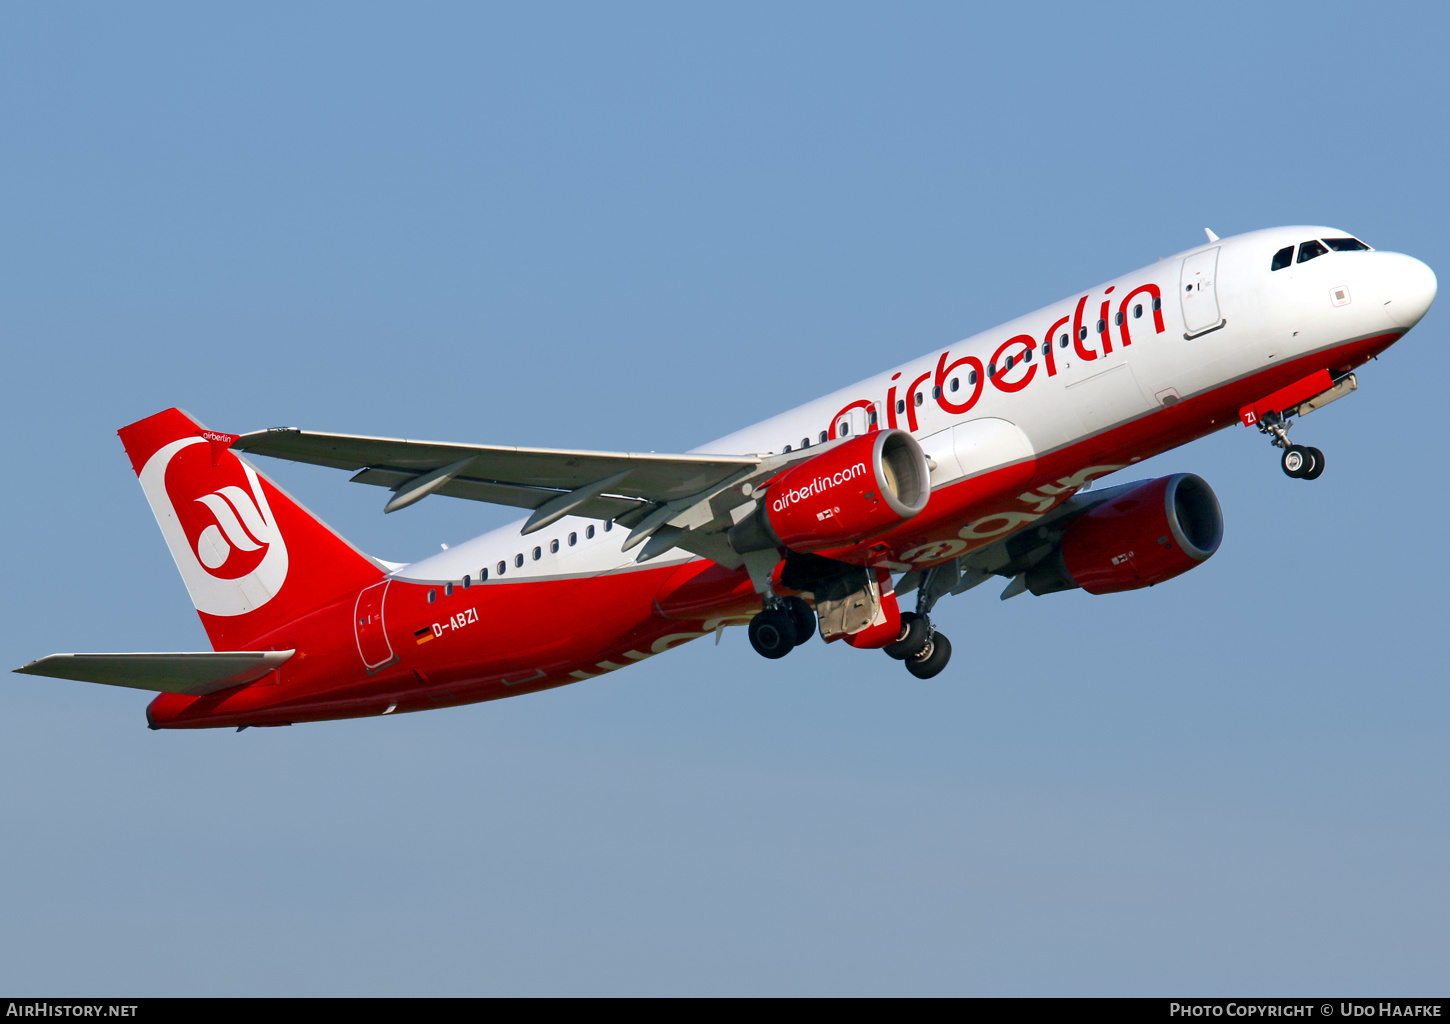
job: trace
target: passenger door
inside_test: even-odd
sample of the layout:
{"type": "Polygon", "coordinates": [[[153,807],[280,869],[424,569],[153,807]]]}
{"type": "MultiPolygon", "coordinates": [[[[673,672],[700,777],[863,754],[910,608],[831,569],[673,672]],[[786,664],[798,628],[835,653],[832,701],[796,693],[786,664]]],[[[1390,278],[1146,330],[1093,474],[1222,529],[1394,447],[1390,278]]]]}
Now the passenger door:
{"type": "Polygon", "coordinates": [[[1216,270],[1220,247],[1216,247],[1185,257],[1182,267],[1180,287],[1180,295],[1185,326],[1185,338],[1190,339],[1217,329],[1224,325],[1216,293],[1216,270]]]}
{"type": "Polygon", "coordinates": [[[395,658],[386,633],[383,613],[385,593],[392,580],[385,580],[360,591],[355,606],[354,621],[357,644],[365,668],[371,673],[391,663],[395,658]]]}

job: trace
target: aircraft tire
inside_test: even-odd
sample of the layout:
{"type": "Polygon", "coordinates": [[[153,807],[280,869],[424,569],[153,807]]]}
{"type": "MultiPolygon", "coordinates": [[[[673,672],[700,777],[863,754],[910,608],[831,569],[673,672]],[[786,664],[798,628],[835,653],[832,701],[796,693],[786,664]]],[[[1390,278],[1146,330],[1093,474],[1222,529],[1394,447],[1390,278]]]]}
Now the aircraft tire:
{"type": "Polygon", "coordinates": [[[786,599],[785,604],[793,620],[795,629],[795,645],[799,646],[812,638],[816,631],[816,615],[812,608],[801,597],[791,597],[786,599]]]}
{"type": "Polygon", "coordinates": [[[928,642],[931,632],[929,624],[925,618],[913,612],[903,612],[901,616],[902,632],[898,640],[881,648],[891,658],[904,661],[922,653],[928,642]]]}
{"type": "Polygon", "coordinates": [[[1295,479],[1302,479],[1313,463],[1308,449],[1302,446],[1294,445],[1285,450],[1281,458],[1281,467],[1286,475],[1295,479]]]}
{"type": "Polygon", "coordinates": [[[946,668],[951,656],[951,644],[947,637],[939,632],[933,632],[930,638],[930,648],[917,657],[906,660],[906,669],[915,677],[922,680],[933,678],[946,668]]]}
{"type": "Polygon", "coordinates": [[[1305,480],[1315,480],[1323,473],[1325,466],[1325,458],[1323,452],[1317,448],[1311,446],[1308,451],[1312,457],[1312,467],[1302,475],[1305,480]]]}
{"type": "Polygon", "coordinates": [[[766,609],[753,617],[748,628],[750,642],[758,654],[769,659],[782,658],[792,650],[796,644],[795,622],[790,612],[782,609],[766,609]]]}

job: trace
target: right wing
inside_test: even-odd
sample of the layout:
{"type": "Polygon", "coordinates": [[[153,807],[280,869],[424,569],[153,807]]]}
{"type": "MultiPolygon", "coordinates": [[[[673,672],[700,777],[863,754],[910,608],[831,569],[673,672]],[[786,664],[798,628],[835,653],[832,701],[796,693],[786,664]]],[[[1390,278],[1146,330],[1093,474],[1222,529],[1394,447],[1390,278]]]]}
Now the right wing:
{"type": "Polygon", "coordinates": [[[291,657],[295,651],[73,654],[55,654],[32,662],[13,671],[18,673],[68,679],[148,690],[199,696],[255,681],[267,675],[291,657]]]}

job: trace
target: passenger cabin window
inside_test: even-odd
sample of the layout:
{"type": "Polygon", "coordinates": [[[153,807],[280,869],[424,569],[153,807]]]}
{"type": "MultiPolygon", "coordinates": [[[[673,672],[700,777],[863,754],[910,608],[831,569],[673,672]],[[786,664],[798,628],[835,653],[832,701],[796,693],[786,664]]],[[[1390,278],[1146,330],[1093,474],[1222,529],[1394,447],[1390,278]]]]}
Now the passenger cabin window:
{"type": "Polygon", "coordinates": [[[809,448],[811,443],[808,437],[802,439],[800,447],[803,449],[809,448]]]}
{"type": "Polygon", "coordinates": [[[783,453],[789,453],[793,450],[791,444],[784,445],[783,453]]]}
{"type": "Polygon", "coordinates": [[[1324,245],[1317,240],[1310,240],[1300,244],[1297,262],[1301,264],[1322,255],[1328,252],[1324,245]]]}
{"type": "Polygon", "coordinates": [[[435,602],[437,597],[436,590],[430,589],[427,594],[427,602],[431,604],[435,602]]]}
{"type": "Polygon", "coordinates": [[[451,583],[446,584],[444,590],[445,596],[452,596],[454,588],[453,583],[449,582],[451,583]]]}
{"type": "Polygon", "coordinates": [[[959,379],[955,377],[952,377],[949,383],[949,391],[955,392],[959,390],[960,384],[959,379]]]}
{"type": "Polygon", "coordinates": [[[524,555],[521,553],[515,555],[514,563],[517,568],[521,568],[524,563],[524,555]]]}
{"type": "Polygon", "coordinates": [[[1069,343],[1069,335],[1066,333],[1062,333],[1059,339],[1059,347],[1066,348],[1069,343]]]}
{"type": "Polygon", "coordinates": [[[828,432],[822,430],[819,435],[819,439],[820,443],[826,443],[828,439],[828,432]]]}
{"type": "Polygon", "coordinates": [[[532,549],[532,558],[536,561],[540,559],[542,552],[540,547],[537,546],[532,549]]]}
{"type": "Polygon", "coordinates": [[[497,574],[501,576],[506,573],[506,562],[502,561],[497,563],[496,570],[497,574]]]}
{"type": "Polygon", "coordinates": [[[906,405],[905,400],[899,399],[896,405],[896,410],[898,415],[905,412],[906,405]]]}
{"type": "Polygon", "coordinates": [[[480,583],[487,581],[489,574],[489,570],[485,567],[480,569],[479,574],[479,579],[480,583]]]}
{"type": "Polygon", "coordinates": [[[1339,238],[1326,238],[1322,241],[1332,250],[1337,252],[1370,251],[1370,247],[1355,238],[1343,237],[1339,238]]]}
{"type": "Polygon", "coordinates": [[[914,402],[917,407],[921,406],[923,402],[924,398],[923,393],[919,392],[914,393],[914,402]]]}
{"type": "Polygon", "coordinates": [[[1143,307],[1141,303],[1134,305],[1133,313],[1134,318],[1141,318],[1143,311],[1143,307]]]}
{"type": "Polygon", "coordinates": [[[1271,272],[1283,269],[1291,265],[1293,257],[1294,247],[1292,245],[1281,249],[1274,254],[1271,265],[1271,272]]]}
{"type": "Polygon", "coordinates": [[[595,535],[595,525],[589,525],[586,529],[585,533],[586,539],[592,539],[595,535]]]}
{"type": "Polygon", "coordinates": [[[472,581],[471,575],[466,574],[463,578],[462,583],[463,589],[470,589],[472,581]]]}
{"type": "Polygon", "coordinates": [[[838,426],[838,432],[839,436],[844,437],[849,436],[850,432],[850,421],[842,420],[838,426]]]}
{"type": "Polygon", "coordinates": [[[568,536],[568,542],[569,546],[575,546],[577,543],[577,533],[571,531],[568,536]]]}
{"type": "Polygon", "coordinates": [[[1085,325],[1079,328],[1078,336],[1080,340],[1086,341],[1088,335],[1088,329],[1085,325]]]}
{"type": "Polygon", "coordinates": [[[978,374],[976,370],[969,371],[968,380],[969,384],[975,386],[978,381],[978,374]]]}
{"type": "Polygon", "coordinates": [[[869,422],[871,426],[876,426],[878,423],[878,413],[874,405],[869,412],[869,422]]]}
{"type": "Polygon", "coordinates": [[[555,539],[550,542],[549,548],[551,554],[557,554],[560,547],[559,540],[555,539]]]}

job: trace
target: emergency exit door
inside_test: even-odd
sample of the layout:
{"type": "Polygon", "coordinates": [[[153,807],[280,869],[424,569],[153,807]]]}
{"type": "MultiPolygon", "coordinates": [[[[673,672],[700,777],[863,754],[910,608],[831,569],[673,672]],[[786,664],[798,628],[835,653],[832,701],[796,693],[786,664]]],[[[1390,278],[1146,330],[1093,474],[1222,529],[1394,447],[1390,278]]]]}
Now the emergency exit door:
{"type": "Polygon", "coordinates": [[[1185,338],[1190,339],[1222,327],[1225,322],[1221,315],[1216,292],[1216,271],[1220,248],[1215,247],[1186,257],[1183,262],[1180,286],[1180,295],[1185,326],[1185,338]]]}

